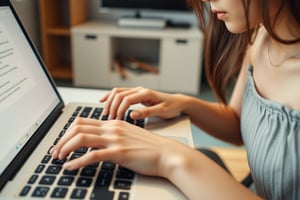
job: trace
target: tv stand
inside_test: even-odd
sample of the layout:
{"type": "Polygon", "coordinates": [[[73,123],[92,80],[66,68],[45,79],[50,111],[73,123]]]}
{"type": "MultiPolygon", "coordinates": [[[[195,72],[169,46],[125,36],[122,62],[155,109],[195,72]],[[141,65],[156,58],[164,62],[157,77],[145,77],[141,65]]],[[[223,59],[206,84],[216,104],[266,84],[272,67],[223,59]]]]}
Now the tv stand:
{"type": "Polygon", "coordinates": [[[166,28],[162,30],[158,29],[131,29],[119,28],[114,23],[96,22],[87,22],[72,28],[72,55],[74,67],[74,84],[78,87],[108,88],[117,87],[131,87],[142,86],[163,91],[174,92],[181,92],[195,95],[199,94],[200,89],[202,66],[203,35],[197,27],[192,27],[188,29],[176,29],[166,28]]]}
{"type": "Polygon", "coordinates": [[[141,17],[143,16],[139,13],[141,12],[136,12],[134,16],[124,16],[118,19],[118,25],[119,27],[138,28],[144,28],[157,29],[161,29],[165,28],[167,23],[165,19],[156,17],[141,17]]]}

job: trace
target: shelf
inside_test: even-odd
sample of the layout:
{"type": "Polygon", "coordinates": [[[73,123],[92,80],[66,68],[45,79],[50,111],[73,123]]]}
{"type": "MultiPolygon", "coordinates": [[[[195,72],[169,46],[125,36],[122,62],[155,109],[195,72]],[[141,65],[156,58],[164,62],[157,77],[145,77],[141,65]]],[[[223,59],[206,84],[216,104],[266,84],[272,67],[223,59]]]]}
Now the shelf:
{"type": "Polygon", "coordinates": [[[52,66],[48,67],[52,70],[50,70],[52,75],[54,78],[63,79],[71,80],[72,78],[72,67],[70,66],[64,65],[66,66],[61,65],[59,66],[52,66]]]}
{"type": "Polygon", "coordinates": [[[68,28],[63,27],[59,27],[57,28],[48,28],[47,30],[47,34],[52,35],[57,35],[66,36],[70,36],[70,29],[68,28]]]}
{"type": "Polygon", "coordinates": [[[41,23],[42,56],[48,69],[50,73],[53,78],[66,79],[72,79],[72,73],[71,50],[71,35],[70,31],[73,25],[77,25],[86,21],[88,14],[88,0],[39,0],[41,23]]]}

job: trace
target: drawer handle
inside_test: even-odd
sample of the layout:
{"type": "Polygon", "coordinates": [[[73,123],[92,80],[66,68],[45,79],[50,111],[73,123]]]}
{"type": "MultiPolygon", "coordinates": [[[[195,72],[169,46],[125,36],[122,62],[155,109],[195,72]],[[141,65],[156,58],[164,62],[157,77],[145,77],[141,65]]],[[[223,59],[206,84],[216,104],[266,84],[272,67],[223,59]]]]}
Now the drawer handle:
{"type": "Polygon", "coordinates": [[[89,34],[85,36],[86,39],[93,40],[97,39],[97,37],[98,36],[89,34]]]}
{"type": "Polygon", "coordinates": [[[179,44],[187,44],[188,42],[188,40],[184,39],[176,39],[176,43],[179,44]]]}

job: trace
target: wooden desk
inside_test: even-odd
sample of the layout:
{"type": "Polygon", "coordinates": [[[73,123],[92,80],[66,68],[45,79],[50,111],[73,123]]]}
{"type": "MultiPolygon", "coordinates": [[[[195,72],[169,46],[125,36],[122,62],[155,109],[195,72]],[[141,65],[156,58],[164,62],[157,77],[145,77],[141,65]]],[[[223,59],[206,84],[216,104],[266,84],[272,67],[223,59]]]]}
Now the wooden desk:
{"type": "Polygon", "coordinates": [[[214,151],[222,158],[226,165],[229,169],[235,178],[239,181],[243,180],[248,174],[250,170],[248,165],[246,152],[244,148],[235,148],[215,147],[210,147],[210,149],[214,151]]]}

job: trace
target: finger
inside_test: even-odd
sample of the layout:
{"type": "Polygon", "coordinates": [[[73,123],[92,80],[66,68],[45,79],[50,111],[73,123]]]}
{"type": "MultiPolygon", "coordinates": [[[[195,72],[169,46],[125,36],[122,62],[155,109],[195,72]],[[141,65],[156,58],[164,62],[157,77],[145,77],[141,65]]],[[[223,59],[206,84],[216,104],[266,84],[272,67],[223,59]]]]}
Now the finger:
{"type": "Polygon", "coordinates": [[[139,119],[155,116],[162,116],[162,112],[161,105],[157,104],[159,105],[156,105],[152,106],[139,109],[134,110],[130,113],[130,117],[133,119],[139,119]]]}
{"type": "Polygon", "coordinates": [[[88,134],[84,133],[80,133],[78,134],[69,140],[62,146],[58,156],[58,158],[62,160],[63,159],[71,152],[72,152],[80,148],[81,147],[88,147],[101,148],[107,143],[106,139],[98,135],[88,134]]]}
{"type": "MultiPolygon", "coordinates": [[[[118,119],[121,119],[128,108],[132,105],[144,102],[153,102],[153,96],[150,92],[149,94],[150,89],[145,89],[142,87],[136,87],[135,89],[130,92],[133,94],[126,94],[124,93],[125,96],[117,109],[118,109],[117,114],[118,119]]],[[[137,119],[139,118],[135,118],[133,119],[137,119]]]]}
{"type": "Polygon", "coordinates": [[[122,91],[116,94],[110,106],[111,106],[110,108],[109,119],[115,119],[113,118],[117,117],[117,119],[122,119],[126,110],[128,109],[128,107],[137,102],[129,102],[126,100],[131,98],[130,97],[135,95],[139,90],[138,86],[137,88],[133,88],[122,91]],[[122,104],[125,100],[125,104],[126,105],[122,104]],[[120,107],[120,105],[121,104],[124,106],[120,107]]]}
{"type": "Polygon", "coordinates": [[[110,91],[112,92],[109,92],[105,98],[107,100],[105,100],[106,102],[104,108],[103,114],[106,115],[108,115],[110,112],[110,108],[113,100],[116,94],[122,91],[126,90],[126,88],[115,88],[110,91]]]}
{"type": "Polygon", "coordinates": [[[110,95],[110,92],[109,92],[104,95],[104,96],[99,99],[99,100],[101,103],[105,102],[110,95]]]}
{"type": "Polygon", "coordinates": [[[57,158],[57,157],[62,146],[69,140],[77,134],[79,133],[83,133],[98,134],[99,132],[100,131],[96,128],[99,128],[103,122],[98,120],[89,119],[83,118],[77,118],[69,128],[65,134],[60,140],[55,147],[51,149],[50,154],[54,157],[52,158],[57,158]]]}
{"type": "Polygon", "coordinates": [[[67,162],[63,165],[63,168],[69,170],[73,170],[81,168],[93,163],[103,161],[108,161],[113,157],[115,153],[113,153],[114,151],[110,149],[103,149],[99,150],[95,150],[87,153],[80,157],[73,160],[71,160],[67,162]]]}

